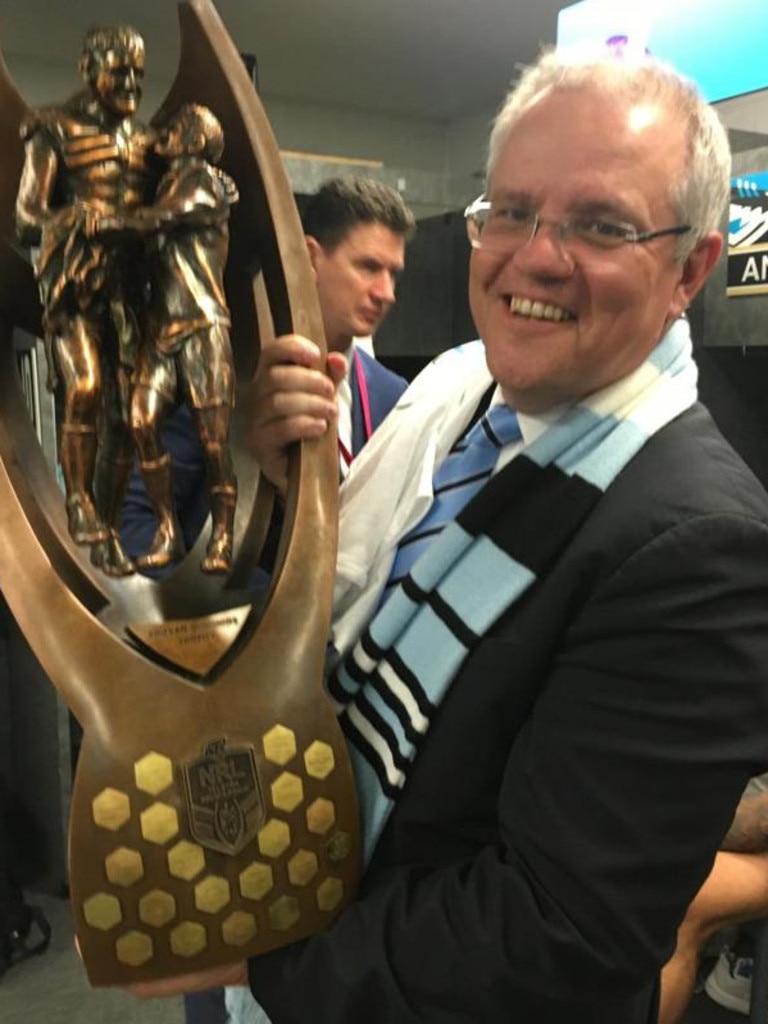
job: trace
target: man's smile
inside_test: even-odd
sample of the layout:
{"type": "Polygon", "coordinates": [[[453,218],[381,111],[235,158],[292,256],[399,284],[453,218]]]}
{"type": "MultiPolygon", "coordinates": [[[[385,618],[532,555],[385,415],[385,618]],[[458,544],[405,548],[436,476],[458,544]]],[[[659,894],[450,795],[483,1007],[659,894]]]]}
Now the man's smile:
{"type": "Polygon", "coordinates": [[[574,320],[575,316],[568,310],[554,304],[511,295],[509,299],[509,311],[516,315],[537,320],[545,320],[558,322],[563,321],[574,320]]]}

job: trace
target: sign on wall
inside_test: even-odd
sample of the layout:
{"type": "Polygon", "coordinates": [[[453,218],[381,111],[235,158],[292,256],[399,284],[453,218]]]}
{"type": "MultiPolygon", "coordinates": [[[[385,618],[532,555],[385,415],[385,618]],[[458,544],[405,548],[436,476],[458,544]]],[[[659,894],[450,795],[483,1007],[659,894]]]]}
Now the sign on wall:
{"type": "Polygon", "coordinates": [[[759,294],[768,294],[768,170],[734,178],[731,182],[731,195],[728,242],[727,293],[728,297],[759,294]]]}

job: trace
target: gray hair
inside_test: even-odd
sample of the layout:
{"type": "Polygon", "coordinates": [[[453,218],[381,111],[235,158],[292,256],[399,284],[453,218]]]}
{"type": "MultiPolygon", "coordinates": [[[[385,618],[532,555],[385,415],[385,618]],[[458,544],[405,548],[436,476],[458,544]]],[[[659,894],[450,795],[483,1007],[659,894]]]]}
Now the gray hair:
{"type": "Polygon", "coordinates": [[[672,196],[682,223],[691,225],[693,230],[679,240],[677,254],[679,261],[684,261],[704,236],[719,228],[730,193],[731,157],[727,134],[716,113],[701,95],[694,83],[680,75],[671,65],[649,57],[642,58],[601,56],[578,60],[547,49],[535,63],[526,69],[503,103],[495,119],[490,136],[486,176],[490,178],[507,134],[528,110],[549,94],[571,90],[589,90],[631,102],[642,101],[656,103],[669,111],[687,135],[688,157],[682,178],[672,186],[672,196]]]}

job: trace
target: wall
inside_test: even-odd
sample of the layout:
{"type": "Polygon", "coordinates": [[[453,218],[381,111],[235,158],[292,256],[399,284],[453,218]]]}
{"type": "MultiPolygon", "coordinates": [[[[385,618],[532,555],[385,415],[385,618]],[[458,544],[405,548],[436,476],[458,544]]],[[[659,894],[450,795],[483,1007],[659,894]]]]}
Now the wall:
{"type": "Polygon", "coordinates": [[[477,336],[468,303],[468,270],[470,249],[462,213],[452,211],[419,221],[417,232],[407,249],[405,271],[398,283],[397,303],[376,335],[376,351],[379,356],[408,377],[428,359],[448,348],[477,336]]]}
{"type": "MultiPolygon", "coordinates": [[[[720,428],[767,488],[768,484],[768,304],[768,295],[744,296],[728,298],[726,294],[727,254],[723,255],[691,309],[691,322],[699,374],[699,396],[712,413],[720,428]]],[[[737,152],[741,129],[732,133],[734,174],[768,169],[768,145],[737,152]]],[[[763,109],[762,120],[742,121],[744,133],[766,129],[766,117],[763,109]]],[[[759,94],[761,103],[766,106],[766,94],[759,94]]],[[[727,234],[727,222],[721,228],[727,234]]],[[[741,98],[756,100],[758,96],[741,98]]]]}
{"type": "Polygon", "coordinates": [[[761,481],[764,487],[768,488],[768,403],[765,398],[768,393],[768,348],[708,348],[698,347],[695,353],[699,374],[699,397],[710,411],[723,433],[761,481]]]}
{"type": "Polygon", "coordinates": [[[477,115],[459,120],[448,126],[446,144],[446,171],[449,182],[449,189],[452,195],[464,197],[459,205],[464,206],[480,195],[484,188],[487,143],[491,124],[495,111],[490,109],[477,115]]]}
{"type": "MultiPolygon", "coordinates": [[[[768,295],[726,297],[727,258],[725,254],[714,270],[707,283],[703,295],[703,327],[701,343],[708,346],[733,346],[768,345],[768,295]]],[[[733,159],[734,175],[768,169],[768,145],[742,153],[735,153],[733,159]]],[[[723,223],[722,228],[727,238],[727,224],[723,223]]]]}
{"type": "MultiPolygon", "coordinates": [[[[419,218],[463,207],[481,190],[470,174],[483,163],[483,135],[487,134],[487,120],[484,116],[452,127],[437,119],[413,119],[370,113],[354,108],[309,106],[264,96],[264,106],[281,150],[294,155],[283,158],[294,192],[314,192],[321,181],[340,173],[370,174],[398,189],[419,218]]],[[[53,64],[8,54],[4,56],[17,89],[30,107],[62,101],[80,87],[75,56],[72,61],[53,64]]],[[[141,113],[148,120],[160,105],[171,83],[174,70],[148,67],[141,113]]]]}
{"type": "Polygon", "coordinates": [[[733,98],[714,105],[723,123],[730,127],[755,132],[768,134],[768,90],[762,90],[733,98]]]}
{"type": "Polygon", "coordinates": [[[0,744],[2,751],[0,762],[0,790],[13,794],[15,808],[35,838],[35,849],[30,851],[29,881],[50,892],[61,892],[67,881],[66,848],[72,773],[69,714],[35,657],[0,595],[0,744]]]}

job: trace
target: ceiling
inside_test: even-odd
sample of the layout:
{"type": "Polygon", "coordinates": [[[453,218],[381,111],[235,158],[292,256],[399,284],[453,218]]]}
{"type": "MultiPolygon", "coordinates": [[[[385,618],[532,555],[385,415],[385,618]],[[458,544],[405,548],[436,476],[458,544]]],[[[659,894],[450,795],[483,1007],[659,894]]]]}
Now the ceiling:
{"type": "MultiPolygon", "coordinates": [[[[216,8],[239,50],[257,55],[259,88],[263,97],[326,106],[343,107],[448,122],[495,108],[515,74],[516,65],[532,60],[541,44],[555,41],[557,14],[570,0],[295,0],[218,0],[216,8]]],[[[2,0],[0,7],[0,47],[12,71],[15,58],[35,59],[76,68],[82,36],[89,25],[130,22],[143,34],[147,48],[147,87],[155,81],[159,92],[174,77],[178,51],[177,5],[175,0],[2,0]]]]}

